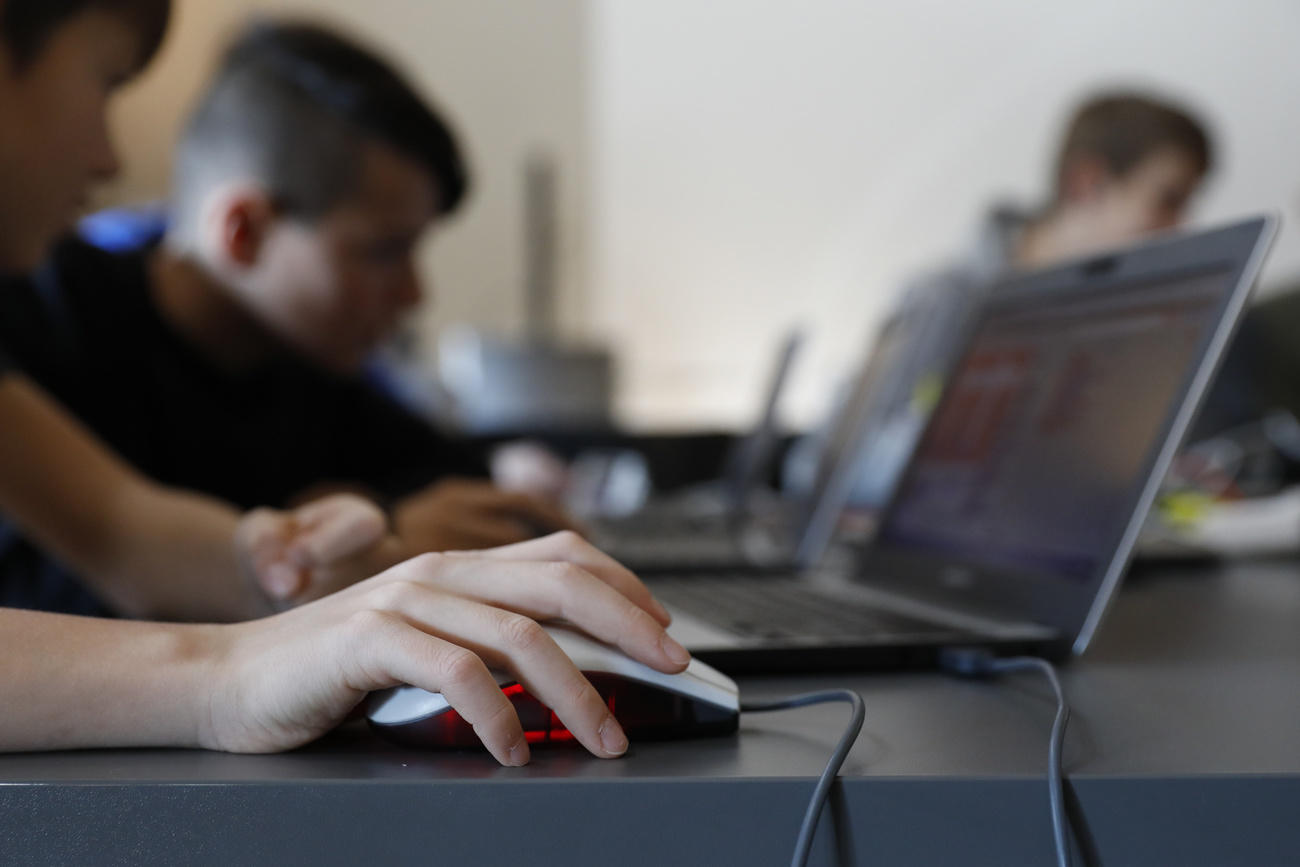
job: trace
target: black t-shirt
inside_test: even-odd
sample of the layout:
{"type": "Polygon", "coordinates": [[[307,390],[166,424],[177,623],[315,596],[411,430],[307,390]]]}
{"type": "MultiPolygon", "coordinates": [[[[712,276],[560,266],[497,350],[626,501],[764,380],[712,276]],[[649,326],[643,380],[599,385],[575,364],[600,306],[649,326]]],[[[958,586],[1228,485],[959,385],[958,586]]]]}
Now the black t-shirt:
{"type": "MultiPolygon", "coordinates": [[[[0,381],[11,371],[12,364],[5,352],[3,345],[0,345],[0,381]]],[[[8,287],[10,279],[0,275],[0,292],[5,291],[8,287]]]]}
{"type": "MultiPolygon", "coordinates": [[[[111,613],[101,601],[78,581],[70,577],[70,571],[25,539],[16,525],[0,516],[0,607],[37,609],[94,616],[105,616],[111,613]]],[[[24,285],[22,278],[6,275],[0,278],[0,300],[24,285]]],[[[16,367],[0,344],[0,384],[16,367]]],[[[5,448],[4,429],[0,424],[0,448],[5,448]]]]}
{"type": "MultiPolygon", "coordinates": [[[[14,524],[0,517],[0,607],[40,609],[87,615],[104,615],[109,613],[105,606],[80,583],[69,578],[69,572],[25,539],[14,524]]],[[[0,384],[12,370],[13,364],[0,346],[0,384]]],[[[0,278],[0,292],[5,291],[12,280],[0,278]]],[[[3,428],[0,424],[0,448],[5,448],[3,428]]]]}
{"type": "MultiPolygon", "coordinates": [[[[213,366],[167,324],[152,301],[144,253],[117,256],[74,240],[61,243],[48,265],[31,278],[0,286],[0,351],[90,427],[110,447],[150,477],[168,485],[205,492],[244,508],[287,505],[303,491],[321,483],[358,486],[385,500],[398,499],[445,475],[485,476],[487,463],[480,452],[445,436],[364,382],[339,378],[289,354],[244,375],[233,376],[213,366]]],[[[6,578],[13,552],[26,545],[7,528],[0,530],[0,578],[6,578]]]]}

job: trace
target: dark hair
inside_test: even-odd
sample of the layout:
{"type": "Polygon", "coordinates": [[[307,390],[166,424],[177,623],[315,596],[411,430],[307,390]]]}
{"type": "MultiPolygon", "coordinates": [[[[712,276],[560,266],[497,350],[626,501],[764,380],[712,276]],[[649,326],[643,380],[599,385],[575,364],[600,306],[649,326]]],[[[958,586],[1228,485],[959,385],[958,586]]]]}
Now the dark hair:
{"type": "Polygon", "coordinates": [[[143,67],[157,51],[162,41],[170,15],[171,0],[5,0],[0,6],[0,38],[10,50],[19,69],[35,60],[54,31],[69,19],[88,11],[97,10],[120,16],[136,30],[140,37],[140,54],[137,67],[143,67]]]}
{"type": "Polygon", "coordinates": [[[178,148],[173,193],[175,231],[183,234],[209,184],[234,176],[250,177],[265,186],[280,211],[309,221],[326,213],[353,190],[361,145],[368,139],[381,141],[423,165],[437,183],[442,213],[452,212],[465,196],[469,177],[451,129],[392,67],[365,49],[321,27],[308,23],[260,23],[252,25],[229,46],[209,87],[187,125],[178,148]]]}
{"type": "Polygon", "coordinates": [[[1099,95],[1090,99],[1077,108],[1069,123],[1057,158],[1055,178],[1059,194],[1067,169],[1073,161],[1084,156],[1098,157],[1115,177],[1124,175],[1153,153],[1166,148],[1178,150],[1193,158],[1202,174],[1207,174],[1213,166],[1213,148],[1210,137],[1202,123],[1181,107],[1142,94],[1118,92],[1099,95]]]}

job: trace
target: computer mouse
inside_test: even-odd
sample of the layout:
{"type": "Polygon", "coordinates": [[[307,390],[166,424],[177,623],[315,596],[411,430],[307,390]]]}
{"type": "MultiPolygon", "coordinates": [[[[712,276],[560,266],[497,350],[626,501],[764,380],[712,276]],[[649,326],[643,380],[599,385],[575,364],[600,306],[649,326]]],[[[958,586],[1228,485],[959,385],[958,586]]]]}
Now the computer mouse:
{"type": "MultiPolygon", "coordinates": [[[[598,691],[630,739],[653,740],[723,734],[737,731],[739,714],[739,690],[734,680],[694,658],[684,672],[666,675],[628,657],[623,652],[564,625],[548,624],[544,628],[598,691]]],[[[455,711],[441,694],[410,686],[401,686],[371,694],[365,712],[371,728],[384,738],[406,746],[431,747],[470,747],[482,745],[470,725],[455,711]]],[[[508,672],[492,671],[517,711],[529,744],[574,741],[573,736],[553,712],[530,694],[508,672]]]]}

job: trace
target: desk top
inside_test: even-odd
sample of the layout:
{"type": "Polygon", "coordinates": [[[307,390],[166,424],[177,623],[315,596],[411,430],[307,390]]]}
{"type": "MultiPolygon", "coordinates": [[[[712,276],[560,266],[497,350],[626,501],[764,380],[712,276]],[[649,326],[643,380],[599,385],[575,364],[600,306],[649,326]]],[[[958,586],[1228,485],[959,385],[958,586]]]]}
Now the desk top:
{"type": "MultiPolygon", "coordinates": [[[[175,857],[155,836],[175,838],[177,826],[213,860],[284,857],[288,841],[340,858],[348,845],[321,822],[326,803],[375,827],[366,845],[409,856],[434,839],[470,861],[516,857],[530,851],[519,835],[535,837],[569,861],[601,860],[595,838],[619,849],[638,841],[621,863],[783,863],[813,776],[819,773],[848,716],[844,705],[742,716],[740,736],[671,743],[635,743],[625,759],[603,762],[573,748],[538,748],[525,769],[499,768],[486,753],[421,753],[388,746],[354,725],[296,753],[243,757],[197,751],[115,750],[0,756],[0,861],[6,842],[33,842],[33,817],[102,854],[110,843],[85,829],[86,816],[134,816],[125,837],[136,855],[175,857]],[[511,816],[511,834],[483,836],[504,814],[511,816]],[[266,809],[293,822],[267,826],[266,809]],[[231,835],[229,822],[241,822],[245,833],[231,835]]],[[[1300,792],[1300,564],[1250,563],[1227,568],[1153,572],[1130,579],[1088,655],[1064,668],[1063,680],[1072,710],[1065,763],[1081,808],[1106,864],[1193,863],[1293,863],[1300,858],[1300,832],[1292,814],[1300,792]]],[[[842,685],[857,689],[867,701],[867,722],[847,764],[833,821],[824,825],[815,857],[832,864],[855,860],[852,831],[873,840],[870,851],[897,863],[1018,863],[1050,859],[1045,787],[1046,743],[1055,704],[1045,683],[1030,674],[993,682],[960,681],[935,673],[744,678],[741,696],[753,700],[842,685]]],[[[51,864],[76,853],[66,848],[50,849],[51,864]]]]}

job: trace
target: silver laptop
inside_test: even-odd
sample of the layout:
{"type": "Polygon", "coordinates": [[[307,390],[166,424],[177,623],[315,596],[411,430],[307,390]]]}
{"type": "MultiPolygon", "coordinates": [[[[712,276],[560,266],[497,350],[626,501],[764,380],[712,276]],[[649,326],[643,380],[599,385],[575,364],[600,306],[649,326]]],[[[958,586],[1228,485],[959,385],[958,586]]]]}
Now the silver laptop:
{"type": "Polygon", "coordinates": [[[781,340],[758,417],[751,431],[741,439],[729,455],[721,478],[683,495],[653,499],[640,510],[622,518],[598,520],[591,529],[593,543],[635,571],[645,573],[670,572],[706,568],[725,569],[746,567],[751,563],[743,542],[743,531],[753,497],[767,472],[777,439],[778,408],[804,340],[802,329],[791,329],[781,340]]]}
{"type": "Polygon", "coordinates": [[[946,378],[947,386],[882,516],[874,539],[850,571],[761,576],[691,575],[647,579],[675,616],[672,633],[702,659],[728,671],[818,669],[926,663],[944,646],[975,644],[1006,652],[1032,651],[1059,657],[1085,650],[1115,593],[1148,508],[1238,321],[1276,225],[1265,216],[1202,233],[1173,237],[1051,269],[1012,277],[994,287],[970,328],[965,348],[946,378]]]}
{"type": "MultiPolygon", "coordinates": [[[[733,475],[734,505],[720,522],[679,522],[675,528],[646,526],[644,519],[634,534],[608,525],[592,541],[638,574],[689,573],[708,570],[744,573],[787,571],[816,564],[829,547],[852,482],[852,470],[864,441],[861,434],[880,392],[875,386],[881,371],[889,368],[898,343],[886,336],[876,344],[855,377],[849,395],[831,427],[826,446],[819,452],[809,491],[797,498],[760,509],[750,501],[762,472],[754,464],[754,457],[747,458],[733,475]]],[[[796,343],[793,336],[785,343],[758,430],[750,436],[752,456],[771,455],[761,443],[774,435],[776,403],[788,374],[796,343]]]]}

